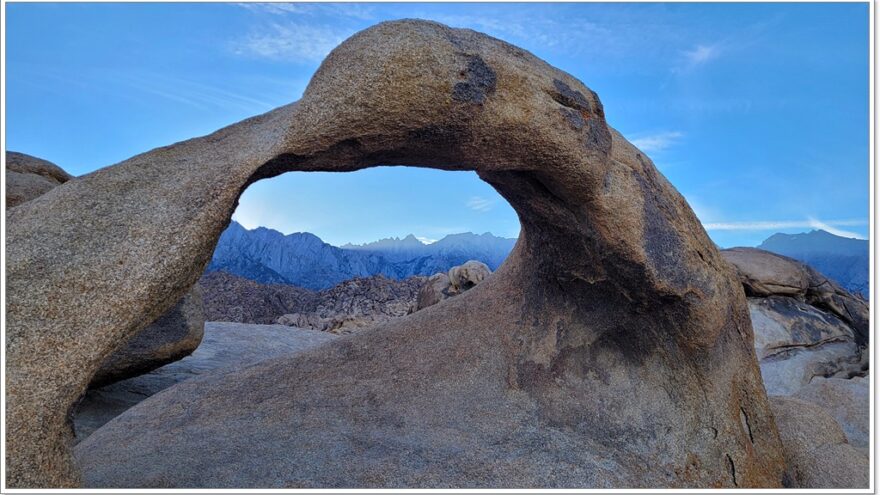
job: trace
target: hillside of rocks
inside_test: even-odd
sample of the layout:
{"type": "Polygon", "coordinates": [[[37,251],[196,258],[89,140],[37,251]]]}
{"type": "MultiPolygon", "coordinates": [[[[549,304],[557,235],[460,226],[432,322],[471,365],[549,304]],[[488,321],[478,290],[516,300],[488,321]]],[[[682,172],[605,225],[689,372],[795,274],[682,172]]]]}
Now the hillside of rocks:
{"type": "Polygon", "coordinates": [[[198,284],[203,291],[205,316],[208,321],[236,322],[241,323],[269,324],[274,323],[279,316],[290,313],[315,310],[320,296],[314,291],[286,284],[269,284],[259,283],[249,279],[220,271],[207,273],[200,278],[198,284]]]}
{"type": "Polygon", "coordinates": [[[425,279],[421,277],[413,277],[402,280],[395,280],[380,276],[349,279],[329,289],[316,292],[286,284],[263,284],[224,272],[210,272],[201,277],[198,284],[204,293],[206,318],[210,321],[220,321],[263,324],[277,323],[285,325],[337,333],[346,333],[410,313],[414,310],[418,293],[425,279]]]}
{"type": "Polygon", "coordinates": [[[387,279],[383,275],[364,278],[356,278],[342,282],[330,289],[319,292],[315,306],[279,315],[274,322],[279,324],[343,334],[350,333],[409,314],[415,310],[418,293],[424,283],[425,277],[412,277],[402,280],[387,279]]]}

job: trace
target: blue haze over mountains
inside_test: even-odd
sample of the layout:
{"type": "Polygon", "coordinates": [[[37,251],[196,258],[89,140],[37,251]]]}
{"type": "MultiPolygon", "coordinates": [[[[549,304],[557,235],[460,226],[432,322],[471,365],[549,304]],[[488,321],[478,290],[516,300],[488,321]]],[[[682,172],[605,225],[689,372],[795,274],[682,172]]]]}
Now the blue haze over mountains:
{"type": "MultiPolygon", "coordinates": [[[[398,279],[441,272],[472,259],[484,262],[494,271],[498,268],[513,248],[517,239],[497,237],[489,233],[481,234],[465,233],[449,235],[432,244],[424,244],[411,234],[403,238],[389,238],[362,245],[331,246],[312,233],[297,233],[285,235],[278,231],[262,227],[250,230],[233,221],[221,236],[207,271],[223,271],[259,282],[289,284],[316,290],[326,289],[351,278],[378,275],[398,279]]],[[[868,241],[837,236],[822,230],[798,234],[774,234],[757,247],[805,262],[852,292],[868,297],[869,277],[868,241]]]]}
{"type": "Polygon", "coordinates": [[[486,263],[494,272],[514,247],[516,239],[497,237],[488,233],[480,235],[467,233],[449,235],[432,244],[425,244],[411,235],[401,239],[386,239],[362,245],[347,244],[341,247],[332,246],[311,233],[297,233],[286,235],[274,230],[262,227],[250,230],[233,221],[221,236],[207,271],[224,271],[259,282],[290,284],[316,290],[326,289],[351,278],[383,275],[390,278],[401,279],[417,275],[432,275],[473,259],[486,263]]]}

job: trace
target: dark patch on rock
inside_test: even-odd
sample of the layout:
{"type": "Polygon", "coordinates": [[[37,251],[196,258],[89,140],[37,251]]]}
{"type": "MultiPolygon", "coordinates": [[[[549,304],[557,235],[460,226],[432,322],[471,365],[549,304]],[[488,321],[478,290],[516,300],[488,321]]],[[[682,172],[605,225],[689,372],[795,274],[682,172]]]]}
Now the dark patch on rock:
{"type": "Polygon", "coordinates": [[[485,101],[487,95],[495,90],[497,79],[496,74],[482,58],[476,55],[465,55],[468,59],[467,68],[459,74],[467,79],[465,81],[456,83],[453,90],[453,99],[466,102],[481,104],[485,101]]]}
{"type": "Polygon", "coordinates": [[[554,100],[567,107],[590,112],[592,111],[591,105],[585,96],[579,91],[575,90],[559,79],[554,79],[553,82],[556,92],[552,92],[550,93],[554,100]]]}
{"type": "Polygon", "coordinates": [[[595,111],[596,115],[603,119],[605,118],[604,107],[598,95],[594,90],[589,90],[592,96],[595,103],[595,111]]]}
{"type": "Polygon", "coordinates": [[[592,149],[607,150],[611,148],[611,135],[607,128],[599,123],[598,119],[589,119],[588,122],[589,131],[587,141],[588,147],[592,149]]]}
{"type": "Polygon", "coordinates": [[[682,267],[684,255],[681,241],[675,231],[670,225],[652,192],[654,188],[647,184],[647,180],[643,175],[633,175],[643,194],[643,245],[647,256],[657,275],[666,282],[677,288],[685,288],[688,278],[687,269],[682,267]]]}
{"type": "Polygon", "coordinates": [[[517,367],[517,383],[519,388],[525,390],[534,390],[541,389],[547,386],[553,379],[552,371],[540,364],[532,361],[527,361],[520,363],[517,367]]]}

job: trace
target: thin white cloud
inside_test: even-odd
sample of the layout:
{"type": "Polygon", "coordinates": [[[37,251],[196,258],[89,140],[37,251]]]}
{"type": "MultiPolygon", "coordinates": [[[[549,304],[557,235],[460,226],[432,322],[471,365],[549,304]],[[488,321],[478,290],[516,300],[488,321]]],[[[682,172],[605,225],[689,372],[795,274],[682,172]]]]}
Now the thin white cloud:
{"type": "Polygon", "coordinates": [[[682,132],[674,131],[667,131],[648,135],[644,135],[630,139],[631,143],[644,152],[648,153],[662,151],[677,143],[684,135],[682,132]]]}
{"type": "Polygon", "coordinates": [[[467,207],[473,210],[481,212],[486,212],[490,210],[494,207],[494,201],[480,196],[472,196],[466,203],[467,207]]]}
{"type": "Polygon", "coordinates": [[[856,226],[860,226],[868,224],[865,220],[832,220],[824,222],[814,218],[809,218],[805,220],[769,221],[725,222],[716,222],[704,223],[704,228],[711,231],[729,231],[733,230],[756,231],[763,231],[798,228],[811,228],[824,230],[835,235],[860,239],[864,239],[864,237],[854,232],[839,229],[836,227],[856,226]]]}
{"type": "Polygon", "coordinates": [[[684,51],[684,55],[689,65],[693,67],[694,66],[700,65],[718,57],[721,51],[719,45],[706,45],[698,44],[692,49],[684,51]]]}
{"type": "Polygon", "coordinates": [[[432,244],[438,241],[436,240],[438,239],[433,239],[421,236],[416,236],[416,239],[423,243],[424,244],[432,244]]]}
{"type": "Polygon", "coordinates": [[[344,30],[302,22],[272,23],[259,32],[233,42],[233,51],[238,54],[281,60],[318,62],[324,59],[329,52],[352,34],[355,30],[344,30]]]}
{"type": "Polygon", "coordinates": [[[356,19],[367,20],[371,20],[375,18],[375,10],[372,6],[356,3],[241,3],[237,5],[252,12],[276,15],[308,15],[325,14],[349,17],[356,19]]]}
{"type": "MultiPolygon", "coordinates": [[[[860,239],[864,239],[864,237],[857,233],[840,229],[814,218],[810,218],[811,227],[823,230],[832,234],[840,236],[845,237],[860,239]]],[[[837,225],[846,226],[845,224],[837,223],[837,225]]]]}

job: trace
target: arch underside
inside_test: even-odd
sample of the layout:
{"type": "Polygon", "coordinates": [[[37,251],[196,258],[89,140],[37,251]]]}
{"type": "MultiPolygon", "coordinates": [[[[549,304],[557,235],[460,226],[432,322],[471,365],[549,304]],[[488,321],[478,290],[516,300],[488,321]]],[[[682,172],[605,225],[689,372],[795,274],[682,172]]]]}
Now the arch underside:
{"type": "Polygon", "coordinates": [[[111,485],[123,479],[128,486],[405,486],[506,487],[775,486],[781,482],[781,452],[755,359],[744,295],[685,201],[642,153],[606,124],[599,97],[575,79],[515,47],[480,34],[420,21],[382,23],[347,40],[322,64],[302,100],[202,137],[145,153],[67,183],[7,213],[7,463],[9,486],[111,485]],[[522,223],[521,237],[507,261],[490,279],[463,295],[391,323],[296,356],[274,359],[249,368],[194,379],[141,403],[82,442],[76,452],[83,479],[71,459],[66,415],[107,354],[167,309],[198,280],[246,185],[289,171],[348,171],[386,164],[416,164],[444,169],[473,169],[511,203],[522,223]]]}

